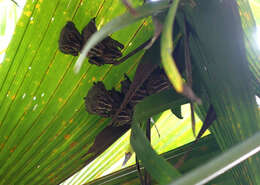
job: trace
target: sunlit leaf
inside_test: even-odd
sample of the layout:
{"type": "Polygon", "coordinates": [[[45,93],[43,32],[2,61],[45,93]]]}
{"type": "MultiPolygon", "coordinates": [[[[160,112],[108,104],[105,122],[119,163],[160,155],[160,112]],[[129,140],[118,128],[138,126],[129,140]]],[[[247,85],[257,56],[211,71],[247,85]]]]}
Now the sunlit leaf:
{"type": "MultiPolygon", "coordinates": [[[[0,184],[14,184],[18,182],[22,184],[58,184],[86,165],[86,160],[96,154],[85,155],[93,143],[95,138],[108,123],[108,120],[86,113],[83,98],[96,80],[103,80],[107,88],[118,87],[120,79],[124,79],[122,74],[126,73],[132,76],[137,63],[143,52],[138,53],[120,66],[114,67],[109,65],[101,67],[92,66],[86,62],[79,74],[75,75],[73,68],[76,58],[62,53],[58,49],[58,43],[60,32],[67,21],[72,20],[80,31],[88,23],[91,18],[95,17],[99,28],[114,17],[124,13],[125,9],[119,1],[72,1],[68,0],[62,1],[57,0],[51,1],[43,0],[44,1],[27,1],[23,14],[17,24],[14,35],[8,49],[4,60],[0,67],[0,100],[1,104],[0,111],[0,184]]],[[[149,20],[143,20],[131,25],[125,29],[111,36],[125,45],[124,53],[138,46],[152,35],[152,28],[149,24],[149,20]]],[[[138,5],[138,0],[133,3],[138,5]]]]}

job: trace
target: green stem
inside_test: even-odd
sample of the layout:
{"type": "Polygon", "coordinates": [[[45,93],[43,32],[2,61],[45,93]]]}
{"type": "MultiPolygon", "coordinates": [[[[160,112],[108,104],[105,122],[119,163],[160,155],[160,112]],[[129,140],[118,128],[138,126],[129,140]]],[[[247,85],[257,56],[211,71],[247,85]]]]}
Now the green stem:
{"type": "Polygon", "coordinates": [[[222,174],[233,167],[247,159],[260,151],[260,142],[259,144],[260,136],[260,132],[258,132],[258,133],[246,140],[240,144],[235,146],[226,152],[217,157],[204,165],[194,170],[176,181],[171,183],[170,185],[181,185],[194,184],[198,185],[207,183],[208,182],[214,178],[222,174]]]}

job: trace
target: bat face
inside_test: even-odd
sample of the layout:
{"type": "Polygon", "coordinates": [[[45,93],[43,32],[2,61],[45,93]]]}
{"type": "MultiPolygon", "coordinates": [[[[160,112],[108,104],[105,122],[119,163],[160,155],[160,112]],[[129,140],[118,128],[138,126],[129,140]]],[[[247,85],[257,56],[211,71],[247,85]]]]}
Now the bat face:
{"type": "Polygon", "coordinates": [[[66,54],[70,54],[74,56],[77,56],[81,49],[82,45],[82,37],[76,28],[74,24],[74,23],[69,21],[62,30],[60,36],[59,43],[59,47],[60,51],[66,54]]]}

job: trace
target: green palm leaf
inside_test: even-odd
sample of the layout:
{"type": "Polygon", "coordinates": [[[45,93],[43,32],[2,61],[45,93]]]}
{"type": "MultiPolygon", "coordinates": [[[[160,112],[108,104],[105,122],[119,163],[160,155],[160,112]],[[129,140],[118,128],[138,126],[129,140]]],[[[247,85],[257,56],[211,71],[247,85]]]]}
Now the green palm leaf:
{"type": "MultiPolygon", "coordinates": [[[[0,111],[0,162],[1,166],[0,173],[0,184],[11,184],[15,183],[24,184],[56,184],[62,181],[84,166],[86,160],[92,156],[83,157],[94,142],[95,136],[107,125],[107,121],[96,116],[90,115],[85,111],[83,98],[94,81],[103,80],[108,88],[118,84],[124,73],[132,75],[136,65],[142,53],[138,54],[120,66],[114,67],[108,65],[101,67],[92,66],[86,61],[81,71],[77,76],[73,71],[73,66],[77,58],[65,55],[58,50],[58,41],[60,32],[66,21],[73,20],[78,29],[82,29],[92,17],[96,17],[98,28],[115,16],[122,14],[125,10],[119,2],[105,1],[47,1],[28,1],[18,23],[12,40],[0,69],[0,100],[1,104],[0,111]]],[[[147,21],[142,20],[111,36],[125,44],[124,54],[128,52],[144,41],[148,39],[152,30],[147,21]]]]}
{"type": "MultiPolygon", "coordinates": [[[[86,59],[78,75],[74,73],[73,66],[78,58],[62,54],[58,49],[59,34],[66,21],[72,20],[80,31],[88,23],[91,18],[96,17],[97,25],[99,29],[112,19],[125,12],[125,10],[119,0],[113,1],[99,0],[95,1],[45,0],[28,1],[18,23],[4,60],[0,65],[0,166],[0,184],[58,184],[82,168],[99,154],[95,152],[86,154],[94,142],[95,138],[107,125],[109,121],[89,114],[85,111],[83,98],[91,87],[93,82],[102,80],[108,89],[114,87],[119,88],[119,83],[125,72],[132,77],[143,52],[137,54],[121,65],[114,67],[110,65],[98,67],[89,64],[86,59]]],[[[253,134],[259,127],[257,120],[259,115],[255,110],[254,93],[259,95],[260,69],[257,50],[252,46],[252,29],[254,25],[247,1],[237,1],[240,6],[242,25],[245,32],[245,45],[248,53],[242,53],[240,58],[235,56],[229,60],[222,60],[223,51],[218,56],[215,52],[214,42],[222,46],[222,41],[227,35],[215,32],[205,33],[208,29],[206,25],[207,21],[199,18],[204,11],[198,11],[200,2],[192,1],[184,6],[183,10],[188,16],[189,23],[193,26],[198,36],[190,39],[192,52],[197,72],[203,79],[203,87],[207,94],[199,93],[205,103],[209,100],[215,107],[219,117],[218,124],[212,129],[222,149],[229,147],[234,144],[253,134]],[[234,61],[239,62],[245,70],[238,74],[240,70],[234,61]],[[207,57],[224,63],[211,64],[207,57]],[[243,113],[235,108],[240,106],[240,99],[243,103],[243,113]],[[202,61],[205,65],[210,72],[210,76],[203,70],[202,61]],[[246,61],[245,56],[247,55],[249,66],[241,61],[241,57],[246,61]],[[225,65],[233,72],[234,76],[223,67],[225,65]],[[221,69],[223,73],[218,73],[215,69],[221,69]],[[232,87],[227,83],[226,79],[230,80],[232,87]],[[245,74],[247,79],[238,75],[245,74]],[[233,120],[226,120],[227,116],[233,120]],[[202,51],[197,48],[207,49],[202,51]],[[208,51],[206,57],[204,51],[208,51]],[[233,91],[235,87],[239,91],[233,91]],[[196,21],[200,23],[192,24],[196,21]],[[201,46],[201,42],[206,45],[201,46]],[[239,79],[239,84],[235,81],[239,79]]],[[[126,28],[113,34],[112,37],[125,45],[124,54],[132,50],[148,39],[152,34],[151,19],[145,19],[130,25],[126,28]]],[[[258,182],[259,178],[252,172],[258,169],[256,157],[233,170],[238,182],[258,182]],[[248,169],[251,173],[249,179],[245,174],[248,169]]],[[[207,104],[197,110],[205,114],[207,104]]],[[[134,5],[141,5],[141,1],[134,0],[134,5]]],[[[213,16],[217,23],[220,17],[213,16]]],[[[222,13],[229,15],[223,8],[222,13]]],[[[114,148],[121,152],[123,148],[114,148]]],[[[207,19],[213,18],[208,15],[207,19]]],[[[210,6],[216,8],[215,4],[210,6]]],[[[95,169],[100,169],[101,165],[95,169]]]]}

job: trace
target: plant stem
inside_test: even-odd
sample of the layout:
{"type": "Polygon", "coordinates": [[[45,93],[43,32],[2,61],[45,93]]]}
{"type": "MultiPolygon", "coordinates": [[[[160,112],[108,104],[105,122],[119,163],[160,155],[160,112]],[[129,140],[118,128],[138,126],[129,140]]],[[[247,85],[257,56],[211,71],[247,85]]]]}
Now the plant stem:
{"type": "Polygon", "coordinates": [[[204,184],[208,182],[214,178],[222,174],[233,167],[247,159],[260,151],[260,142],[259,144],[260,136],[260,132],[258,132],[258,133],[246,140],[241,143],[233,147],[229,150],[202,166],[194,170],[180,178],[176,181],[171,183],[170,185],[184,185],[191,184],[200,185],[204,184]]]}

